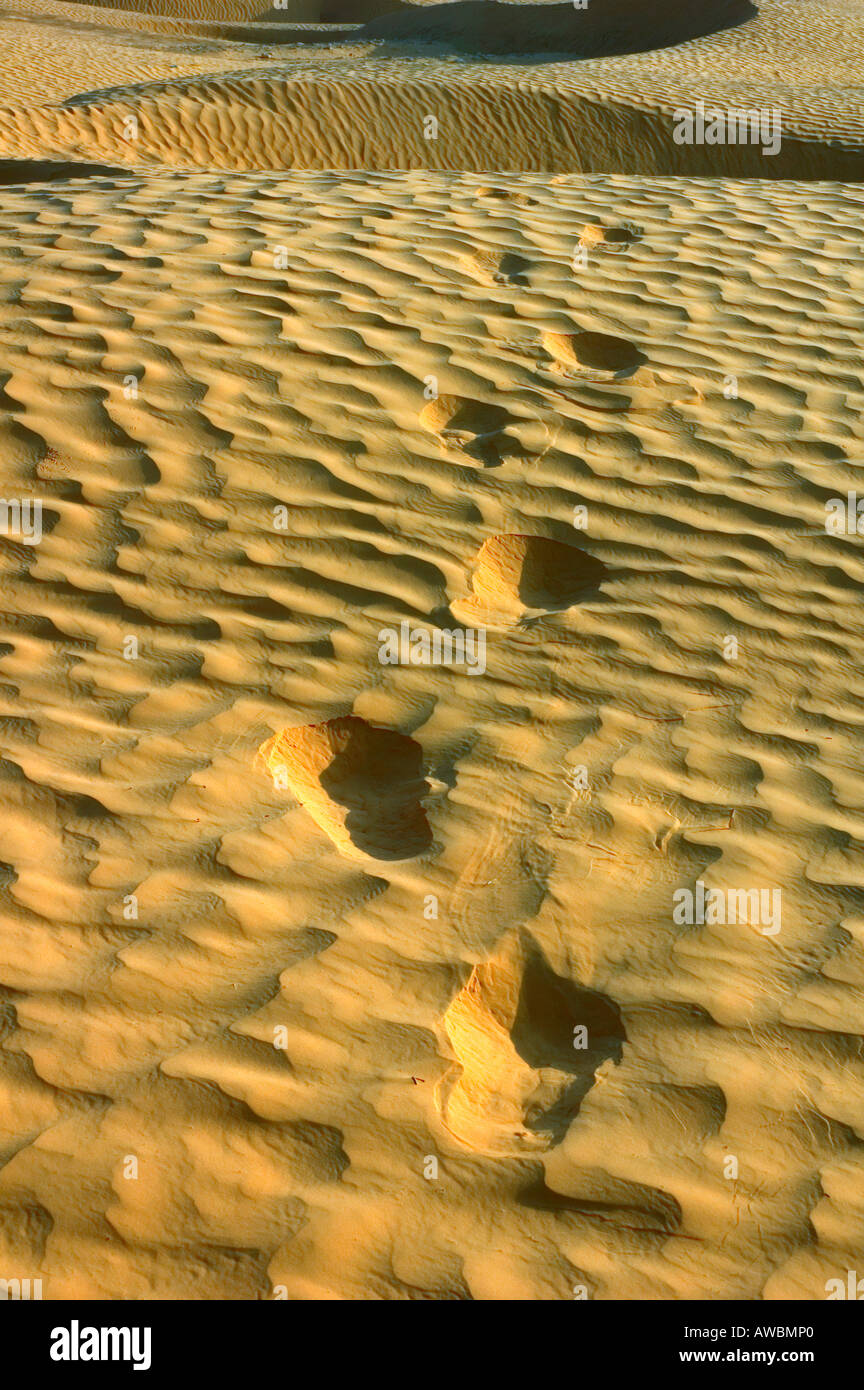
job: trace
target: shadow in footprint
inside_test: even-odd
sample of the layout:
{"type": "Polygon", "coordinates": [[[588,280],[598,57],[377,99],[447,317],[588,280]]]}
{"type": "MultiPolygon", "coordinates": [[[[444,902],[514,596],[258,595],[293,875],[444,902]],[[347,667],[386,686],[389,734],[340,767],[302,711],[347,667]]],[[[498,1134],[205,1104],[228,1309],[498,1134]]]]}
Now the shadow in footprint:
{"type": "Polygon", "coordinates": [[[321,786],[333,800],[347,808],[345,827],[354,845],[364,853],[381,860],[401,860],[421,854],[432,843],[432,834],[420,799],[431,790],[423,775],[423,756],[421,746],[410,736],[357,721],[357,727],[321,777],[321,786]]]}
{"type": "Polygon", "coordinates": [[[541,335],[541,344],[552,359],[556,373],[566,376],[601,373],[604,379],[610,376],[620,379],[632,376],[648,359],[630,340],[615,336],[596,332],[584,332],[573,334],[547,332],[541,335]]]}
{"type": "Polygon", "coordinates": [[[628,249],[641,239],[643,235],[642,229],[629,224],[621,226],[605,227],[595,224],[587,224],[583,230],[579,244],[583,248],[617,253],[628,249]]]}
{"type": "Polygon", "coordinates": [[[455,1065],[441,1079],[435,1092],[442,1123],[455,1138],[474,1151],[501,1156],[521,1156],[559,1144],[594,1082],[598,1068],[607,1060],[619,1061],[626,1036],[618,1008],[604,996],[556,975],[529,933],[519,927],[507,933],[491,956],[477,966],[444,1015],[443,1027],[455,1065]]]}
{"type": "Polygon", "coordinates": [[[394,861],[412,858],[426,851],[433,839],[421,799],[431,789],[423,774],[422,747],[408,735],[372,725],[352,714],[319,724],[286,729],[266,742],[258,752],[279,789],[290,790],[343,854],[355,850],[379,860],[394,861]]]}
{"type": "Polygon", "coordinates": [[[469,399],[442,395],[423,410],[421,418],[426,425],[445,437],[449,435],[470,436],[476,439],[482,439],[497,433],[508,423],[510,416],[506,408],[490,403],[474,401],[469,399]]]}
{"type": "Polygon", "coordinates": [[[551,1135],[553,1144],[560,1142],[593,1084],[597,1069],[606,1061],[620,1062],[626,1036],[619,1009],[606,995],[583,987],[555,974],[534,941],[526,946],[526,961],[518,1007],[511,1034],[512,1043],[518,1055],[535,1071],[551,1068],[574,1077],[572,1083],[549,1105],[537,1104],[525,1114],[526,1129],[551,1135]]]}
{"type": "Polygon", "coordinates": [[[502,256],[499,267],[499,273],[503,282],[518,287],[524,287],[529,284],[526,273],[531,263],[524,257],[515,253],[508,252],[502,256]]]}
{"type": "Polygon", "coordinates": [[[518,582],[519,597],[526,607],[553,610],[567,607],[579,599],[585,599],[596,593],[609,571],[600,560],[576,546],[542,537],[513,537],[521,543],[521,569],[518,582]]]}
{"type": "Polygon", "coordinates": [[[603,562],[578,546],[544,537],[513,533],[492,536],[480,547],[471,581],[471,594],[454,599],[450,610],[457,620],[472,625],[512,626],[530,615],[561,612],[575,603],[594,598],[610,572],[603,562]]]}
{"type": "Polygon", "coordinates": [[[428,403],[421,411],[419,418],[421,425],[436,436],[442,449],[454,448],[466,456],[480,462],[484,468],[499,467],[511,449],[505,430],[512,417],[505,408],[494,404],[450,395],[441,395],[428,403]]]}

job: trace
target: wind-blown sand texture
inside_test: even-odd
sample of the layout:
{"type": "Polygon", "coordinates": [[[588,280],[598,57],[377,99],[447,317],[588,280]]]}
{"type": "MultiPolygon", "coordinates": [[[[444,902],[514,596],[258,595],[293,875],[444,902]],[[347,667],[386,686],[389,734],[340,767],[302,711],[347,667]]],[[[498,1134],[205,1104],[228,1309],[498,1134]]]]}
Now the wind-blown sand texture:
{"type": "MultiPolygon", "coordinates": [[[[826,501],[855,490],[864,435],[863,190],[835,170],[861,156],[860,57],[830,34],[861,32],[864,6],[764,4],[757,19],[668,50],[568,62],[478,65],[424,48],[385,60],[374,36],[287,45],[261,64],[239,38],[194,38],[216,7],[172,5],[168,19],[47,0],[15,0],[0,29],[20,60],[5,73],[0,214],[0,463],[4,496],[44,501],[40,543],[0,536],[0,1095],[0,1277],[42,1277],[47,1299],[573,1299],[824,1299],[826,1281],[856,1267],[864,1238],[864,868],[861,538],[825,531],[826,501]],[[681,98],[735,92],[782,103],[810,150],[795,180],[726,178],[723,149],[711,178],[647,176],[664,151],[613,139],[681,98]],[[380,663],[379,632],[401,625],[487,625],[486,671],[380,663]],[[673,920],[673,893],[700,882],[729,890],[782,887],[782,927],[673,920]],[[454,126],[426,168],[364,170],[362,160],[412,164],[418,147],[398,112],[425,113],[430,93],[454,126]],[[603,106],[575,158],[565,114],[581,102],[603,106]],[[543,144],[530,122],[553,93],[561,142],[543,144]],[[502,146],[537,172],[476,174],[502,146]],[[140,139],[126,150],[117,125],[133,88],[140,139]],[[579,173],[612,149],[628,171],[579,173]],[[836,158],[834,181],[808,182],[820,159],[836,158]]],[[[242,30],[257,14],[242,3],[223,15],[242,30]]]]}

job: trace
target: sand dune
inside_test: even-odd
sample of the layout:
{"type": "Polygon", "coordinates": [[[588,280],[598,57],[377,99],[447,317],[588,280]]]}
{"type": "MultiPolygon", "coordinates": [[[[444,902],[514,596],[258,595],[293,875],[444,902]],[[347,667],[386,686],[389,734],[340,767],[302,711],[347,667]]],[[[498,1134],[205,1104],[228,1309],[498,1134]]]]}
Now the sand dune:
{"type": "MultiPolygon", "coordinates": [[[[247,24],[227,37],[193,41],[192,20],[178,19],[172,48],[159,34],[105,32],[104,10],[60,0],[20,0],[15,12],[40,16],[38,67],[50,32],[68,57],[62,71],[40,77],[41,99],[34,102],[28,76],[9,73],[0,93],[0,156],[62,159],[195,169],[395,169],[617,172],[634,174],[859,180],[864,172],[864,123],[859,56],[864,38],[864,5],[858,0],[827,0],[817,8],[790,0],[765,0],[754,15],[749,0],[721,0],[697,10],[670,1],[650,8],[650,23],[672,46],[644,48],[649,36],[630,0],[594,0],[584,13],[567,4],[542,6],[502,5],[514,18],[504,24],[490,0],[408,9],[347,30],[247,24]],[[676,143],[674,113],[698,102],[782,113],[782,142],[771,154],[759,143],[676,143]],[[599,50],[589,57],[549,51],[571,34],[575,52],[599,50]],[[494,31],[502,45],[524,43],[529,51],[488,51],[494,31]],[[70,46],[82,63],[71,77],[68,61],[70,46]],[[579,38],[587,24],[595,40],[579,38]],[[682,42],[690,30],[708,31],[682,42]]],[[[7,33],[23,25],[6,17],[7,33]]]]}
{"type": "Polygon", "coordinates": [[[0,2],[0,34],[15,57],[0,76],[0,914],[0,1278],[42,1278],[45,1299],[538,1300],[817,1300],[860,1259],[864,1060],[861,554],[857,473],[864,436],[861,3],[627,6],[511,8],[363,6],[221,4],[152,0],[158,14],[56,0],[0,2]],[[783,150],[673,143],[672,110],[698,100],[783,108],[783,150]]]}

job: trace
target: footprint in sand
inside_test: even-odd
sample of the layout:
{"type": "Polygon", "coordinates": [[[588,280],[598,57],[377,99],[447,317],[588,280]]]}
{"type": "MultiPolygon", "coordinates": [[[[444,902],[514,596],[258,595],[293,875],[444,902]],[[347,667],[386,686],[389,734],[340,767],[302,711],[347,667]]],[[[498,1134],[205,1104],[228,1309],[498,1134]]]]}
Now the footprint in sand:
{"type": "Polygon", "coordinates": [[[405,860],[423,853],[433,840],[421,799],[430,790],[422,771],[422,747],[412,738],[391,730],[378,728],[355,716],[345,716],[317,724],[284,729],[263,744],[258,753],[279,790],[289,790],[342,853],[353,858],[367,856],[382,860],[405,860]]]}
{"type": "Polygon", "coordinates": [[[511,418],[507,410],[500,406],[453,395],[441,395],[427,403],[420,412],[419,421],[423,428],[436,436],[442,449],[453,447],[470,456],[479,459],[488,466],[496,466],[509,453],[505,428],[511,418]]]}
{"type": "Polygon", "coordinates": [[[447,907],[448,918],[458,931],[460,942],[480,955],[499,936],[501,920],[527,921],[538,912],[545,896],[545,876],[537,864],[536,828],[530,804],[517,790],[506,785],[507,773],[501,772],[501,792],[494,807],[489,807],[490,817],[484,833],[478,835],[475,845],[456,882],[447,907]]]}
{"type": "Polygon", "coordinates": [[[629,248],[638,238],[638,233],[631,227],[619,227],[605,228],[596,224],[587,224],[584,228],[580,238],[579,245],[587,249],[613,253],[621,252],[629,248]]]}
{"type": "Polygon", "coordinates": [[[551,370],[558,375],[569,376],[589,374],[599,374],[618,377],[631,374],[647,360],[634,344],[626,339],[605,334],[592,332],[565,334],[545,331],[541,336],[541,345],[552,359],[553,364],[551,370]]]}
{"type": "Polygon", "coordinates": [[[535,203],[536,199],[532,198],[525,192],[515,187],[505,188],[498,186],[480,185],[475,190],[475,196],[479,198],[486,198],[520,206],[525,206],[535,203]]]}
{"type": "Polygon", "coordinates": [[[472,595],[453,603],[452,611],[458,619],[472,625],[510,626],[529,613],[562,611],[597,588],[608,573],[602,562],[578,547],[543,537],[515,534],[496,535],[485,541],[478,554],[472,581],[472,595]]]}
{"type": "Polygon", "coordinates": [[[494,1156],[518,1156],[552,1147],[563,1139],[603,1061],[619,1061],[625,1036],[618,1008],[604,996],[555,975],[532,937],[519,927],[508,934],[485,962],[474,967],[466,984],[448,1008],[441,1022],[456,1064],[439,1080],[434,1097],[441,1121],[452,1136],[476,1152],[494,1156]]]}
{"type": "Polygon", "coordinates": [[[524,258],[509,252],[494,252],[479,250],[460,257],[460,266],[470,277],[485,285],[517,285],[525,283],[524,273],[529,264],[524,258]]]}

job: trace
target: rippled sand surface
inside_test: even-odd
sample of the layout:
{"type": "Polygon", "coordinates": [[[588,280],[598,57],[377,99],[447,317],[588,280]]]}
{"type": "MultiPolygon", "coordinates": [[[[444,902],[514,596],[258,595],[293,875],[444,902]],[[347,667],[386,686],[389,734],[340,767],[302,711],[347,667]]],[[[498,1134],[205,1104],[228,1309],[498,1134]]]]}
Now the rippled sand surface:
{"type": "Polygon", "coordinates": [[[379,35],[321,10],[162,4],[155,16],[54,0],[0,6],[0,37],[15,56],[0,80],[0,476],[3,499],[42,503],[40,538],[0,535],[0,1277],[40,1277],[52,1299],[816,1299],[858,1259],[864,1233],[864,915],[862,548],[854,526],[864,413],[861,134],[863,5],[764,3],[758,16],[666,48],[606,56],[465,55],[457,39],[379,35]],[[741,103],[783,108],[786,175],[750,177],[734,147],[674,147],[670,111],[696,100],[741,103]],[[701,886],[728,894],[780,894],[771,921],[683,919],[675,904],[701,886]],[[404,630],[472,634],[460,660],[432,666],[381,658],[404,630]]]}

